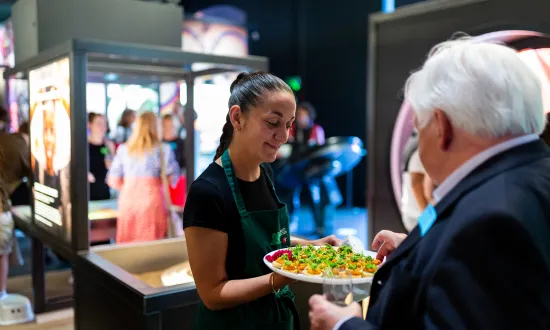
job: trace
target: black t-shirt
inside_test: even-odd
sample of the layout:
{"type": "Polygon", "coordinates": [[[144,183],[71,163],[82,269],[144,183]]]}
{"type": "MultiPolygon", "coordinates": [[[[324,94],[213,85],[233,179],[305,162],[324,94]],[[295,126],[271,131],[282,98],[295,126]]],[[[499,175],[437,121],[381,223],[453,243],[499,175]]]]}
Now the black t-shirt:
{"type": "Polygon", "coordinates": [[[109,153],[109,149],[104,144],[98,145],[88,143],[89,151],[89,171],[93,174],[95,178],[95,182],[89,184],[90,190],[90,200],[105,200],[110,198],[110,191],[108,186],[106,182],[105,182],[108,170],[105,164],[105,155],[109,153]]]}
{"type": "MultiPolygon", "coordinates": [[[[183,217],[183,224],[184,228],[195,226],[217,230],[228,234],[228,249],[226,259],[226,269],[229,279],[239,279],[243,277],[242,271],[244,270],[245,262],[243,258],[243,253],[245,246],[244,234],[241,223],[241,219],[223,168],[216,163],[212,163],[192,184],[187,197],[183,217]]],[[[261,175],[255,182],[248,182],[237,179],[238,183],[247,211],[253,211],[274,210],[280,207],[268,181],[268,175],[273,181],[273,173],[270,167],[266,165],[261,167],[261,175]]]]}

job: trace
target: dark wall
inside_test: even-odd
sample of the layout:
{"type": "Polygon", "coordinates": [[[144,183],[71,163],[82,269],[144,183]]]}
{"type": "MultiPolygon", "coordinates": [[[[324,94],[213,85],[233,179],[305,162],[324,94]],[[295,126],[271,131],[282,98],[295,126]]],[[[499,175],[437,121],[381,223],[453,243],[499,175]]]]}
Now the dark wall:
{"type": "Polygon", "coordinates": [[[289,76],[295,74],[298,69],[297,53],[298,51],[296,46],[298,38],[296,31],[297,27],[298,16],[297,9],[300,1],[288,0],[266,1],[244,0],[231,0],[227,1],[219,0],[184,0],[183,4],[186,14],[194,13],[200,10],[213,5],[233,5],[245,11],[248,16],[248,22],[255,30],[259,32],[260,37],[258,41],[249,40],[249,51],[251,55],[267,56],[270,61],[270,70],[275,74],[282,77],[289,76]]]}
{"type": "MultiPolygon", "coordinates": [[[[316,1],[305,1],[306,22],[305,27],[305,64],[302,68],[302,74],[304,81],[304,91],[303,96],[316,106],[318,113],[318,121],[325,129],[328,136],[357,136],[363,140],[366,148],[366,93],[367,51],[368,47],[367,38],[368,14],[380,10],[381,1],[346,1],[338,3],[328,0],[318,0],[316,1]]],[[[353,204],[359,206],[365,206],[366,188],[366,158],[354,170],[354,181],[353,204]]],[[[344,177],[338,182],[343,194],[345,188],[344,177]]]]}
{"type": "MultiPolygon", "coordinates": [[[[227,1],[213,0],[185,0],[183,4],[186,12],[191,13],[212,5],[221,4],[231,4],[247,12],[249,25],[257,30],[260,36],[260,41],[249,40],[250,54],[270,57],[270,71],[282,78],[293,75],[300,75],[303,81],[302,90],[298,96],[301,100],[307,100],[313,103],[318,113],[318,122],[324,127],[327,136],[356,136],[363,139],[366,148],[366,105],[367,33],[368,14],[380,10],[382,1],[364,1],[350,0],[337,3],[327,0],[280,0],[276,1],[236,0],[227,1]]],[[[365,206],[366,194],[366,161],[362,161],[354,170],[354,205],[365,206]]],[[[346,189],[343,178],[339,183],[343,195],[346,189]]]]}
{"type": "Polygon", "coordinates": [[[395,19],[380,22],[375,30],[377,38],[375,62],[376,73],[374,83],[376,89],[374,93],[374,106],[369,109],[369,118],[374,118],[369,123],[369,130],[372,130],[369,141],[369,194],[368,198],[369,218],[369,241],[372,241],[372,235],[383,229],[398,231],[404,231],[401,221],[398,207],[394,199],[390,175],[390,146],[393,127],[401,103],[398,97],[405,81],[411,71],[420,67],[431,47],[438,43],[447,39],[456,31],[463,31],[473,35],[506,29],[529,29],[546,33],[550,33],[550,21],[547,16],[550,11],[550,2],[537,0],[518,1],[514,0],[488,0],[467,5],[463,5],[444,10],[440,10],[402,17],[399,10],[392,14],[395,19]]]}
{"type": "Polygon", "coordinates": [[[426,0],[395,0],[395,8],[412,4],[425,1],[426,0]]]}

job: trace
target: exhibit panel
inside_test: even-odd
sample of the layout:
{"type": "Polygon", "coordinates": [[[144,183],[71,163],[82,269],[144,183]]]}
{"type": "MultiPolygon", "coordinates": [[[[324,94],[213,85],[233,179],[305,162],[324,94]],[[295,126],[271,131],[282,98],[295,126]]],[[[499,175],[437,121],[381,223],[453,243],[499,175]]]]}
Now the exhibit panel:
{"type": "Polygon", "coordinates": [[[31,164],[33,172],[32,184],[31,184],[34,197],[33,217],[34,223],[57,238],[71,244],[71,218],[70,211],[71,207],[69,187],[70,183],[71,141],[70,76],[69,59],[66,57],[46,65],[29,71],[30,132],[31,164]]]}
{"type": "MultiPolygon", "coordinates": [[[[404,163],[404,147],[412,132],[412,112],[403,98],[403,86],[410,72],[421,66],[431,48],[438,43],[448,39],[456,32],[462,31],[474,36],[484,35],[489,38],[506,42],[519,50],[531,48],[547,48],[538,36],[550,30],[550,25],[545,14],[550,8],[550,4],[533,0],[520,3],[509,0],[466,0],[462,1],[430,1],[401,8],[388,15],[372,14],[369,26],[370,34],[368,109],[368,148],[371,154],[368,166],[368,189],[369,243],[375,234],[384,228],[398,232],[405,232],[400,212],[401,194],[401,179],[404,163]],[[505,36],[503,29],[516,31],[527,30],[522,37],[505,36]]],[[[542,56],[539,64],[544,65],[545,60],[542,56]]]]}

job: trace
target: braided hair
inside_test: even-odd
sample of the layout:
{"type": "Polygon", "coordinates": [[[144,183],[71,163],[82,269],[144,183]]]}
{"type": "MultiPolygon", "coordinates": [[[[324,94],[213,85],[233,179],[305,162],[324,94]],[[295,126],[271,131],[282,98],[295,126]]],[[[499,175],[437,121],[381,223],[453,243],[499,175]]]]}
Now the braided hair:
{"type": "MultiPolygon", "coordinates": [[[[269,73],[261,72],[253,73],[240,73],[231,85],[230,89],[231,95],[228,104],[229,109],[235,105],[239,106],[244,115],[253,107],[258,105],[269,93],[282,91],[292,93],[290,87],[281,79],[269,73]]],[[[214,161],[220,157],[228,149],[233,137],[233,127],[230,118],[229,111],[226,117],[226,122],[223,127],[219,145],[215,153],[214,161]]]]}

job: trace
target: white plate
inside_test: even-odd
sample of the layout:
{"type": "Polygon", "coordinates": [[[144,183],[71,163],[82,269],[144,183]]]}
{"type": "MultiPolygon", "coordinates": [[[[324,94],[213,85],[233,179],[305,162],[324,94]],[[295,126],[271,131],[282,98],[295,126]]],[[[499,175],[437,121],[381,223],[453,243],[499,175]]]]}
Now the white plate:
{"type": "MultiPolygon", "coordinates": [[[[271,255],[278,251],[283,250],[288,250],[288,247],[283,249],[275,250],[264,256],[263,260],[267,267],[269,267],[273,271],[281,275],[298,281],[305,282],[321,284],[344,285],[349,283],[349,279],[345,279],[335,278],[334,279],[318,276],[310,276],[298,273],[293,273],[282,270],[274,267],[266,258],[269,255],[271,255]]],[[[373,277],[355,278],[351,279],[352,284],[361,284],[372,283],[374,275],[373,277]]],[[[376,257],[376,253],[364,249],[363,254],[366,256],[376,257]]],[[[320,248],[319,246],[315,246],[316,249],[320,248]]]]}

